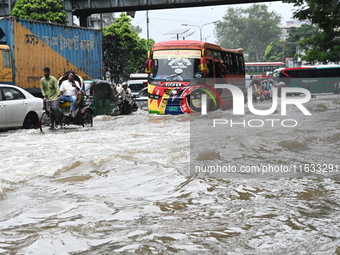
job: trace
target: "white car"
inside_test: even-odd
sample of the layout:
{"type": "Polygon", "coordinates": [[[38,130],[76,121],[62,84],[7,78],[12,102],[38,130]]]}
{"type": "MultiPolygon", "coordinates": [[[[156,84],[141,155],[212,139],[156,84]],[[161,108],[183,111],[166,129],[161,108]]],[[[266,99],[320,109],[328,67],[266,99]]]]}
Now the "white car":
{"type": "Polygon", "coordinates": [[[127,80],[128,87],[129,87],[131,91],[131,95],[133,96],[138,94],[143,88],[147,87],[148,83],[147,85],[147,80],[129,80],[128,82],[127,80]]]}
{"type": "Polygon", "coordinates": [[[15,128],[22,128],[29,129],[38,127],[40,118],[44,111],[43,108],[43,99],[35,97],[31,94],[25,90],[16,86],[10,85],[0,84],[0,129],[15,128]]]}
{"type": "Polygon", "coordinates": [[[140,91],[135,98],[135,101],[139,109],[148,110],[148,87],[146,87],[141,90],[140,91]]]}

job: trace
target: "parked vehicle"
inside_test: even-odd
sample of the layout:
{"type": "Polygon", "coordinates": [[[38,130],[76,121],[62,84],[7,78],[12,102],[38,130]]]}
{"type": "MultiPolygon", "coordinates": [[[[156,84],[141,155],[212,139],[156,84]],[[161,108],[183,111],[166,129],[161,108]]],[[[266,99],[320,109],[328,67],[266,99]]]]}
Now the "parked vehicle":
{"type": "Polygon", "coordinates": [[[39,124],[39,120],[43,113],[43,100],[34,96],[26,91],[16,86],[10,85],[0,84],[0,129],[15,128],[20,128],[22,127],[26,129],[37,128],[39,124]]]}
{"type": "Polygon", "coordinates": [[[86,80],[102,78],[102,34],[101,30],[90,29],[81,27],[67,26],[47,22],[19,19],[15,17],[5,17],[0,20],[0,32],[1,36],[0,41],[0,83],[13,84],[26,90],[36,96],[42,97],[40,89],[40,79],[42,76],[43,68],[47,66],[51,68],[51,75],[56,77],[57,79],[68,70],[72,70],[76,72],[86,80]]]}
{"type": "Polygon", "coordinates": [[[148,88],[146,87],[139,92],[135,98],[135,99],[138,109],[147,110],[148,110],[148,88]]]}
{"type": "Polygon", "coordinates": [[[136,96],[133,96],[132,99],[132,112],[136,112],[138,109],[138,107],[136,101],[136,96]]]}
{"type": "Polygon", "coordinates": [[[127,82],[129,88],[130,88],[132,96],[137,96],[138,93],[144,88],[148,86],[147,79],[148,79],[148,75],[145,73],[133,73],[135,74],[130,74],[129,80],[127,82]]]}

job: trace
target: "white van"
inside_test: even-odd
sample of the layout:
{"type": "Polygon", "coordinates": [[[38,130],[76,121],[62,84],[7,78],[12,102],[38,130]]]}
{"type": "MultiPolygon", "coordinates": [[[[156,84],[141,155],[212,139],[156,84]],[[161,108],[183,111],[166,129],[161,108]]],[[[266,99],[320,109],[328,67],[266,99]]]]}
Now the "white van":
{"type": "Polygon", "coordinates": [[[146,88],[148,84],[147,77],[148,79],[148,74],[144,73],[133,73],[135,74],[130,74],[129,80],[127,82],[129,88],[130,88],[132,96],[137,95],[145,86],[146,88]]]}

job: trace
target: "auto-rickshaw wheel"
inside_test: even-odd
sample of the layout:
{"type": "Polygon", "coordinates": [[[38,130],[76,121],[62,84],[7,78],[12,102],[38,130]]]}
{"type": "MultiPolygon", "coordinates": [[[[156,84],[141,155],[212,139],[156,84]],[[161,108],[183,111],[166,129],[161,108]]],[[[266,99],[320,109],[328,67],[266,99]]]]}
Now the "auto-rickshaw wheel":
{"type": "Polygon", "coordinates": [[[88,126],[93,127],[93,115],[91,110],[90,109],[86,109],[83,115],[83,122],[82,120],[83,127],[88,126]]]}

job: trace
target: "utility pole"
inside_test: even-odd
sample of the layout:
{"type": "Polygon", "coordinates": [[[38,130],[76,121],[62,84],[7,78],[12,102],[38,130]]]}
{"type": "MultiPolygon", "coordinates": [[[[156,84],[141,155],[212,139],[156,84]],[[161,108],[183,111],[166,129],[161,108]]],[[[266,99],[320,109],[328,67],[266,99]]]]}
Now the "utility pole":
{"type": "Polygon", "coordinates": [[[9,0],[8,1],[9,12],[8,16],[12,15],[11,14],[11,2],[13,1],[9,0]]]}
{"type": "Polygon", "coordinates": [[[202,30],[203,26],[210,24],[214,24],[218,22],[219,21],[215,21],[207,23],[206,23],[200,26],[198,25],[184,24],[181,25],[184,26],[194,26],[199,28],[200,36],[200,41],[202,41],[202,30]]]}
{"type": "Polygon", "coordinates": [[[149,22],[148,9],[146,13],[147,28],[147,40],[149,40],[149,22]]]}
{"type": "Polygon", "coordinates": [[[285,60],[285,45],[288,44],[292,45],[296,45],[299,43],[297,42],[287,42],[285,41],[280,43],[284,44],[283,45],[283,62],[286,63],[285,60]]]}

